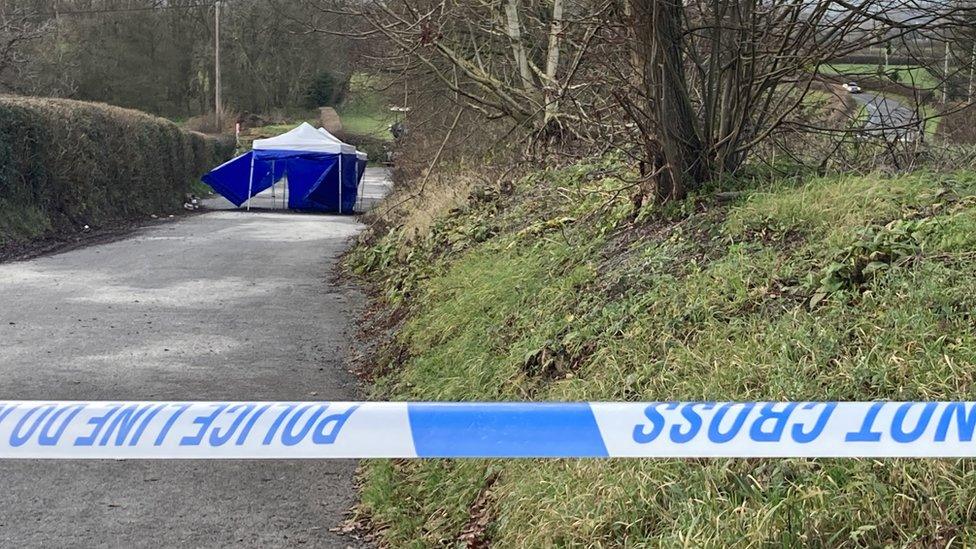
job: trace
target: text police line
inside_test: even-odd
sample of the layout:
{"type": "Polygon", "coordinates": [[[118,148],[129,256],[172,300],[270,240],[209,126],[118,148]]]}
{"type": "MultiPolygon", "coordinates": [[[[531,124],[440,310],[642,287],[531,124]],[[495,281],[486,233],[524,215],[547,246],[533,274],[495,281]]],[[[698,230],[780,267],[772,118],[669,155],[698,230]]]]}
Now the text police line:
{"type": "Polygon", "coordinates": [[[134,446],[144,443],[159,447],[172,438],[181,446],[197,446],[203,444],[216,448],[229,443],[242,447],[252,434],[255,425],[267,412],[274,417],[269,427],[257,436],[263,446],[278,443],[291,447],[309,438],[314,444],[332,444],[345,422],[358,406],[349,406],[342,413],[327,414],[329,404],[217,403],[204,405],[210,410],[188,415],[191,432],[174,432],[174,427],[192,405],[188,403],[169,403],[109,404],[101,406],[96,414],[85,416],[84,434],[72,436],[69,440],[61,441],[68,429],[80,414],[92,405],[85,403],[65,404],[43,404],[36,406],[0,405],[0,428],[4,427],[4,420],[20,407],[22,412],[12,421],[8,443],[14,449],[32,441],[42,446],[53,446],[63,443],[76,447],[95,446],[134,446]],[[218,426],[219,418],[229,419],[229,424],[218,426]]]}

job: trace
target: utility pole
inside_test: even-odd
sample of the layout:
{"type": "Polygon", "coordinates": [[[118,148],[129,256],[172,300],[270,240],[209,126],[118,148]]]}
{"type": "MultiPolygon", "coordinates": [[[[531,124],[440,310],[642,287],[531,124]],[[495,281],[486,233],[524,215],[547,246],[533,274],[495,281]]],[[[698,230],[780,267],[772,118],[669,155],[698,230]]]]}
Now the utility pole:
{"type": "Polygon", "coordinates": [[[215,123],[218,133],[221,129],[221,117],[222,113],[221,96],[220,61],[220,0],[215,0],[214,6],[215,12],[215,53],[214,57],[215,105],[215,123]]]}

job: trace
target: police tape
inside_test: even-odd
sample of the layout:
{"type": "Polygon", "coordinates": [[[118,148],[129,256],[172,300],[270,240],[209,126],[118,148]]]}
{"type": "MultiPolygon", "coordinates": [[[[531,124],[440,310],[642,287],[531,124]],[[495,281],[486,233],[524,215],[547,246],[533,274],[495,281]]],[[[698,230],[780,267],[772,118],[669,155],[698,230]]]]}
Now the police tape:
{"type": "Polygon", "coordinates": [[[329,458],[552,458],[647,457],[976,457],[976,402],[764,402],[546,403],[264,402],[0,402],[0,459],[256,459],[329,458]]]}

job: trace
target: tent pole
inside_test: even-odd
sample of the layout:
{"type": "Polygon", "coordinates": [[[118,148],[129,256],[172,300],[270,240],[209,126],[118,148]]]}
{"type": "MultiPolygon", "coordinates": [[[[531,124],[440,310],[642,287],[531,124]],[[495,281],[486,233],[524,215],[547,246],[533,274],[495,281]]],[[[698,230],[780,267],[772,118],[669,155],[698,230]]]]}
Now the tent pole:
{"type": "Polygon", "coordinates": [[[356,207],[354,211],[358,209],[361,213],[362,195],[362,179],[359,172],[359,159],[357,154],[355,166],[355,174],[357,182],[357,194],[356,207]]]}
{"type": "Polygon", "coordinates": [[[342,214],[342,196],[343,174],[343,155],[340,148],[340,155],[339,153],[340,158],[339,167],[339,213],[342,214]]]}
{"type": "Polygon", "coordinates": [[[246,211],[250,210],[251,193],[253,188],[253,173],[254,167],[255,155],[252,150],[252,156],[250,166],[249,182],[247,203],[246,206],[246,211]]]}
{"type": "MultiPolygon", "coordinates": [[[[271,186],[272,194],[272,204],[274,210],[277,204],[276,199],[276,191],[275,186],[276,188],[277,181],[273,179],[272,188],[271,186]]],[[[272,178],[274,179],[275,175],[275,159],[272,162],[272,178]]]]}

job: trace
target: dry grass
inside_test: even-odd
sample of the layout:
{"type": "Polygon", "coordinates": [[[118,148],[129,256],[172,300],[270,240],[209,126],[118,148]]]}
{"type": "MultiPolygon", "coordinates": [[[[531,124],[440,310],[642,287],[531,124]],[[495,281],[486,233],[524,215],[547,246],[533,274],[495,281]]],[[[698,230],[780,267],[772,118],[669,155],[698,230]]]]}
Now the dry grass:
{"type": "Polygon", "coordinates": [[[377,221],[383,224],[394,224],[401,230],[406,242],[411,243],[426,238],[435,222],[448,216],[451,212],[467,202],[471,190],[478,183],[472,177],[459,174],[433,177],[421,188],[412,187],[395,189],[382,205],[365,216],[369,222],[377,221]]]}

